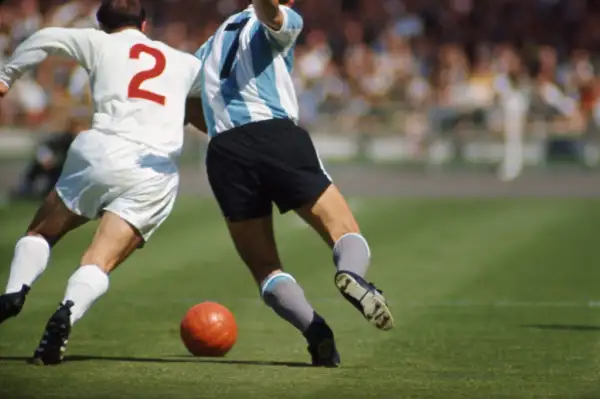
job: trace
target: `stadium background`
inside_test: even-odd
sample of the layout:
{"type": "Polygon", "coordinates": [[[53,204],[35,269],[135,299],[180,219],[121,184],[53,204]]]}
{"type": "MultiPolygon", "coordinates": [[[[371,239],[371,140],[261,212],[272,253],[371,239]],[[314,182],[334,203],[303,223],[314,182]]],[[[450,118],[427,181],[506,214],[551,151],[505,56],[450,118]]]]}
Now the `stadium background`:
{"type": "MultiPolygon", "coordinates": [[[[301,123],[312,131],[322,157],[328,160],[360,160],[434,166],[452,166],[495,165],[502,159],[503,143],[501,108],[493,97],[494,80],[505,71],[508,57],[516,55],[523,65],[519,78],[535,87],[547,86],[562,92],[578,110],[569,117],[562,116],[540,96],[534,96],[527,123],[524,154],[526,163],[539,169],[557,164],[582,165],[595,168],[600,158],[597,144],[600,104],[597,50],[600,45],[599,3],[592,0],[489,0],[485,1],[463,0],[426,1],[412,0],[330,0],[324,9],[317,0],[303,0],[297,4],[307,23],[297,48],[295,76],[302,113],[301,123]]],[[[11,158],[31,151],[33,143],[45,134],[62,129],[69,115],[84,115],[89,112],[87,75],[72,62],[52,59],[20,82],[9,97],[0,104],[0,153],[11,158]]],[[[150,35],[184,51],[194,52],[227,15],[241,6],[242,0],[200,0],[147,1],[151,22],[150,35]]],[[[20,41],[43,26],[95,26],[96,1],[6,0],[0,7],[0,56],[5,60],[20,41]]],[[[201,161],[202,140],[191,134],[186,147],[188,159],[201,161]]]]}
{"type": "MultiPolygon", "coordinates": [[[[279,247],[287,269],[302,283],[309,298],[334,327],[344,366],[338,370],[315,370],[303,367],[307,359],[303,340],[262,305],[254,284],[235,253],[202,171],[204,139],[190,131],[182,164],[182,194],[174,212],[150,244],[117,271],[109,292],[74,330],[65,365],[42,371],[26,365],[48,315],[54,310],[81,251],[89,241],[93,225],[69,237],[53,251],[51,266],[32,291],[22,316],[0,327],[0,395],[2,399],[108,397],[265,398],[265,392],[275,398],[527,398],[599,399],[600,297],[597,240],[600,222],[598,157],[600,4],[597,0],[298,0],[307,28],[298,44],[295,75],[302,108],[302,123],[310,129],[330,172],[348,197],[375,256],[368,276],[381,286],[394,310],[398,328],[388,334],[378,334],[345,305],[331,283],[330,250],[293,215],[275,218],[279,247]],[[519,75],[523,84],[562,93],[561,105],[576,110],[565,118],[542,97],[535,97],[525,134],[528,169],[512,183],[500,182],[495,172],[503,151],[502,107],[492,101],[491,87],[515,55],[524,63],[519,75]],[[225,304],[236,314],[240,341],[226,360],[189,358],[179,340],[178,321],[191,304],[210,299],[225,304]]],[[[0,102],[0,192],[16,183],[35,143],[51,132],[63,130],[69,117],[88,118],[87,78],[74,64],[51,58],[0,102]]],[[[243,3],[234,0],[148,0],[153,36],[183,50],[194,51],[225,16],[243,3]]],[[[6,59],[15,45],[42,26],[93,26],[96,1],[5,0],[0,7],[0,47],[6,59]]],[[[11,203],[0,211],[0,284],[5,281],[14,246],[35,209],[35,204],[11,203]]]]}

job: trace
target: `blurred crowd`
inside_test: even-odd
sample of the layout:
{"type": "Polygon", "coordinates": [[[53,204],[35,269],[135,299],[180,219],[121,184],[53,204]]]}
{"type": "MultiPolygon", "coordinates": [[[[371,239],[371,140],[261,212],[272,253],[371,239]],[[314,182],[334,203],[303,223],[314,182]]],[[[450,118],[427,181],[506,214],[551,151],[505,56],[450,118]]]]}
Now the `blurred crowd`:
{"type": "MultiPolygon", "coordinates": [[[[531,109],[549,118],[569,119],[569,130],[584,131],[600,120],[600,69],[596,63],[600,48],[600,0],[298,0],[296,7],[305,19],[305,30],[297,46],[295,76],[302,112],[302,122],[307,125],[334,120],[338,131],[354,131],[358,128],[369,131],[390,130],[400,133],[453,126],[465,119],[474,123],[493,123],[489,112],[508,89],[525,93],[533,100],[531,109]]],[[[0,103],[0,124],[36,126],[67,114],[89,101],[86,72],[71,62],[51,59],[29,76],[19,81],[8,100],[0,103]]],[[[194,52],[228,15],[246,6],[247,0],[146,0],[151,22],[150,35],[182,50],[194,52]]],[[[44,26],[95,27],[95,12],[98,2],[93,0],[5,0],[0,7],[0,62],[6,59],[20,41],[44,26]]]]}

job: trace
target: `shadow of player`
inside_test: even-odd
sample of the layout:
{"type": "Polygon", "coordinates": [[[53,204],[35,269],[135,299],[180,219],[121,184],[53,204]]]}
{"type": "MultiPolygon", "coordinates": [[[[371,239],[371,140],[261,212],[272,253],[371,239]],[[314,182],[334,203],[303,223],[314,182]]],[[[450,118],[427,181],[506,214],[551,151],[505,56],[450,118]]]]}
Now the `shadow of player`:
{"type": "MultiPolygon", "coordinates": [[[[205,358],[185,357],[161,358],[116,357],[108,356],[75,355],[70,356],[66,356],[64,362],[67,363],[73,362],[94,361],[129,362],[140,363],[199,363],[214,364],[237,365],[262,366],[285,367],[313,367],[311,364],[298,362],[257,361],[234,360],[205,358]]],[[[21,361],[25,362],[30,360],[30,357],[16,356],[0,356],[0,362],[9,361],[21,361]]]]}
{"type": "Polygon", "coordinates": [[[526,328],[546,330],[566,331],[591,332],[600,332],[600,326],[578,325],[572,325],[550,324],[533,324],[529,325],[523,325],[520,327],[526,328]]]}

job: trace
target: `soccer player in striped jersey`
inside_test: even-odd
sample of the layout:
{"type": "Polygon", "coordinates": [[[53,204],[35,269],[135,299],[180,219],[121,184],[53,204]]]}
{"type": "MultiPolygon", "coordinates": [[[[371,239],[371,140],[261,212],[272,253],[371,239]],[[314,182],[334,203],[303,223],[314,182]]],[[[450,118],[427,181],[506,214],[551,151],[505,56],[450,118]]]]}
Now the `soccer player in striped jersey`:
{"type": "Polygon", "coordinates": [[[303,28],[302,17],[289,7],[291,2],[278,0],[253,0],[247,9],[228,18],[196,54],[203,64],[201,71],[203,109],[210,138],[206,161],[209,181],[226,220],[232,238],[241,257],[250,269],[259,287],[262,298],[277,314],[302,332],[308,342],[308,348],[315,366],[336,367],[340,361],[331,329],[308,302],[301,287],[291,275],[283,271],[274,239],[272,212],[273,202],[283,213],[293,210],[320,234],[332,249],[337,272],[334,281],[343,296],[360,311],[369,322],[381,330],[393,328],[393,319],[382,293],[364,279],[370,260],[370,250],[347,203],[323,168],[309,134],[297,125],[299,110],[291,75],[295,43],[303,28]]]}

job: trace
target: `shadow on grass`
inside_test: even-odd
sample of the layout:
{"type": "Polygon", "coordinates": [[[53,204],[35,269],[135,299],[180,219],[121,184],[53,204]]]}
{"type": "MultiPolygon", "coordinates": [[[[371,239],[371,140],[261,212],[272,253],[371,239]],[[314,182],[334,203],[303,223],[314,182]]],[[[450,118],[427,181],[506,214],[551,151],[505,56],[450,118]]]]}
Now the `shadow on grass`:
{"type": "MultiPolygon", "coordinates": [[[[64,362],[67,363],[73,362],[96,361],[128,362],[141,363],[196,363],[215,364],[238,365],[263,366],[286,367],[312,367],[312,365],[307,363],[295,362],[259,361],[230,360],[224,359],[198,358],[192,357],[156,358],[120,357],[102,356],[80,355],[75,355],[71,356],[66,356],[64,362]]],[[[9,361],[19,361],[26,362],[30,361],[31,357],[15,356],[0,356],[0,362],[9,361]]]]}
{"type": "Polygon", "coordinates": [[[573,331],[596,332],[600,332],[600,326],[578,325],[572,325],[550,324],[532,324],[530,325],[523,325],[520,327],[535,329],[547,330],[566,331],[573,331]]]}

